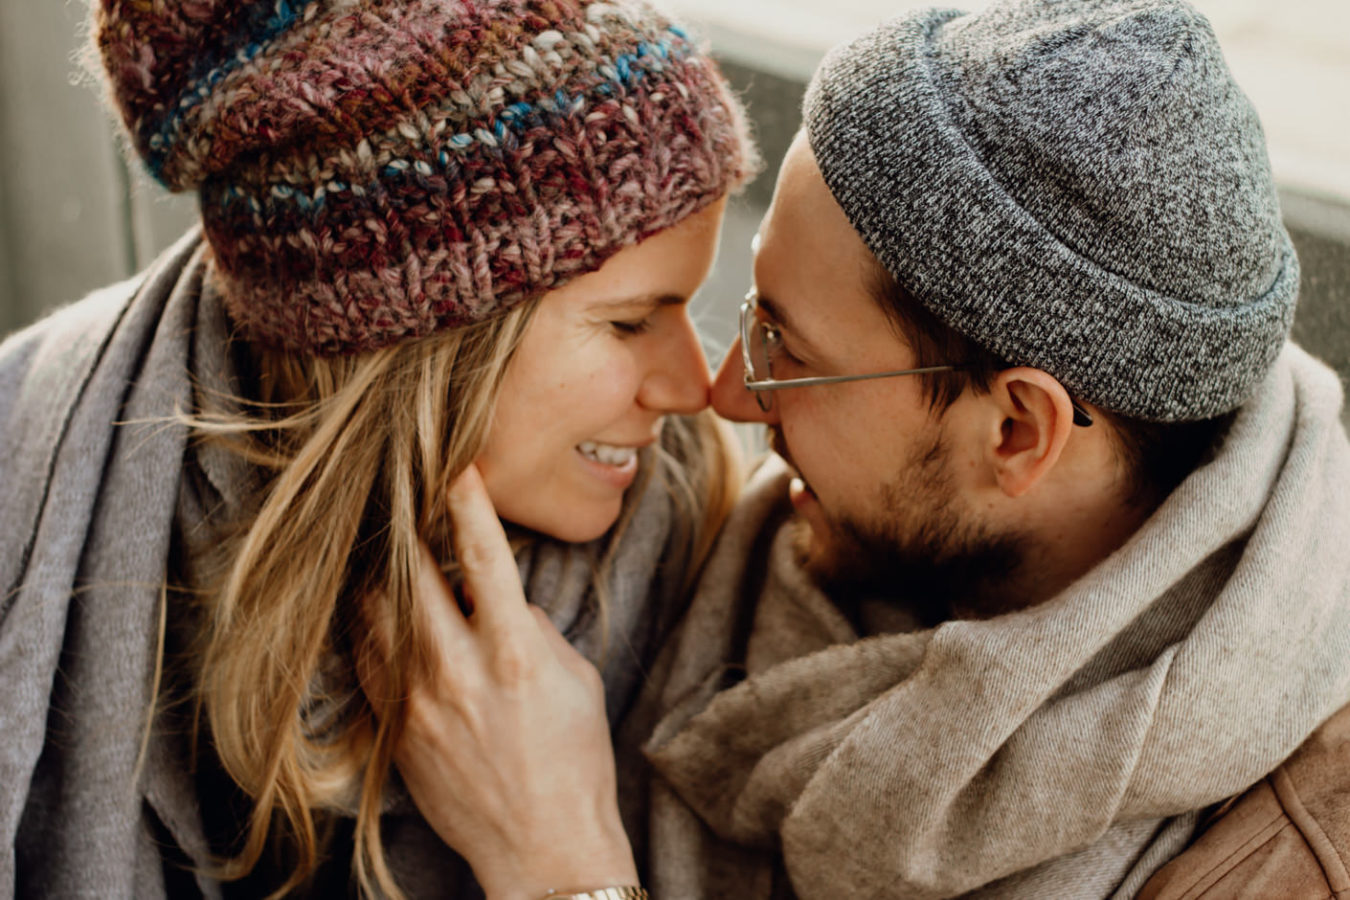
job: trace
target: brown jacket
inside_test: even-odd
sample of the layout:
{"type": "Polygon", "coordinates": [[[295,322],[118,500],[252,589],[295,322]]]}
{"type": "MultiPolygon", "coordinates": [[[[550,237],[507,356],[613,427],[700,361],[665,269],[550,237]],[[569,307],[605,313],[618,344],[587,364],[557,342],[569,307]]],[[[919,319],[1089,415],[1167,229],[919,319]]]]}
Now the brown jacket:
{"type": "Polygon", "coordinates": [[[1350,709],[1348,705],[1323,724],[1285,763],[1240,796],[1222,806],[1193,845],[1153,876],[1139,895],[1139,900],[1229,900],[1278,898],[1282,900],[1350,900],[1350,709]]]}

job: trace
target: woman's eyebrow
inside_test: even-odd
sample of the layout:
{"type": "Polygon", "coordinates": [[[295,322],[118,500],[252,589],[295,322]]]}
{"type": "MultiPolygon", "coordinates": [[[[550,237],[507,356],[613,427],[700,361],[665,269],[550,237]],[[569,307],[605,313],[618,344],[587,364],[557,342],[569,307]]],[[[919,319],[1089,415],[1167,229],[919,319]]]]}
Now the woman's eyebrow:
{"type": "Polygon", "coordinates": [[[602,309],[621,308],[628,308],[641,306],[660,307],[686,304],[690,298],[675,294],[648,294],[598,301],[596,306],[602,309]]]}

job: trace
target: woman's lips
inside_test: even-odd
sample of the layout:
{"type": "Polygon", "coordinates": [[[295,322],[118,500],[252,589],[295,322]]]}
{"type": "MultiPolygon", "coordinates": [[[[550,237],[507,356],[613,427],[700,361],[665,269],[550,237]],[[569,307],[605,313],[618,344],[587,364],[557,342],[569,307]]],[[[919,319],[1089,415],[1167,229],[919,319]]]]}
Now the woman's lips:
{"type": "Polygon", "coordinates": [[[584,441],[575,448],[578,457],[586,471],[607,485],[619,490],[626,490],[633,482],[639,469],[639,451],[642,445],[631,445],[609,444],[592,441],[584,441]]]}

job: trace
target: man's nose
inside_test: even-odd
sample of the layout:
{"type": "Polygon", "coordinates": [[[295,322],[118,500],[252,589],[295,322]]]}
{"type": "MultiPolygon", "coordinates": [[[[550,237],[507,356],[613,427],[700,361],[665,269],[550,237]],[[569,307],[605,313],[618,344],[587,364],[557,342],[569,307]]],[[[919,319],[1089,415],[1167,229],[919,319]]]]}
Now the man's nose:
{"type": "Polygon", "coordinates": [[[739,337],[727,353],[718,370],[712,385],[711,402],[714,409],[720,416],[731,421],[772,423],[777,421],[774,405],[768,413],[761,408],[753,392],[744,386],[744,364],[739,337]]]}

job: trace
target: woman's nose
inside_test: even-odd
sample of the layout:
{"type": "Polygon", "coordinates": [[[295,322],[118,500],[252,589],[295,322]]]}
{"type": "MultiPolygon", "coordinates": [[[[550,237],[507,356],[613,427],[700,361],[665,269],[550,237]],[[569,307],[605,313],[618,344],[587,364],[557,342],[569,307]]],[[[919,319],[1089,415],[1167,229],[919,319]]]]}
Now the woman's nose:
{"type": "Polygon", "coordinates": [[[710,371],[696,331],[686,312],[682,312],[671,333],[651,360],[651,366],[644,380],[639,398],[640,405],[665,414],[692,415],[705,409],[709,403],[710,371]]]}
{"type": "Polygon", "coordinates": [[[724,418],[732,421],[772,423],[776,421],[775,405],[767,412],[761,408],[753,392],[744,386],[744,364],[739,337],[729,349],[716,374],[711,391],[711,403],[715,411],[724,418]]]}

